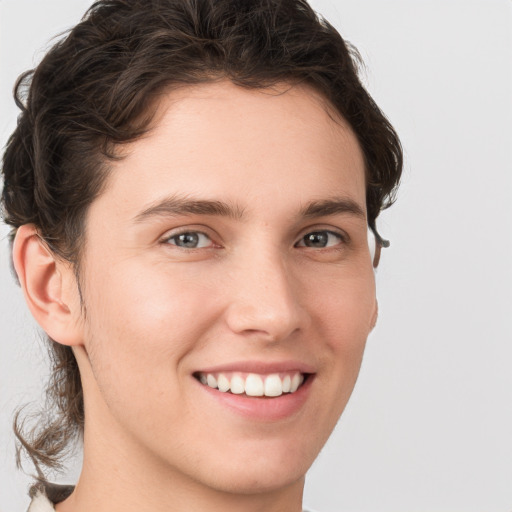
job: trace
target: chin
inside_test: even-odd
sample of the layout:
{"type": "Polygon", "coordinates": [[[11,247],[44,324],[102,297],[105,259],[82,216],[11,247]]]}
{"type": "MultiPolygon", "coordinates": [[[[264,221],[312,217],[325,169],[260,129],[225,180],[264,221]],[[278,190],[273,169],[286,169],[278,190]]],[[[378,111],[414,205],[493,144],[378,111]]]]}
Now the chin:
{"type": "Polygon", "coordinates": [[[234,474],[227,472],[231,475],[227,478],[220,475],[216,475],[215,480],[211,482],[210,487],[227,493],[234,494],[250,495],[272,493],[294,485],[303,483],[308,466],[303,468],[292,467],[286,468],[282,467],[275,471],[268,468],[263,468],[259,469],[253,468],[240,469],[234,474]]]}
{"type": "Polygon", "coordinates": [[[247,494],[254,494],[271,493],[296,484],[302,485],[306,473],[316,457],[319,450],[302,446],[295,442],[293,446],[281,447],[276,447],[274,443],[262,443],[258,451],[249,450],[241,457],[243,450],[238,451],[238,456],[227,452],[224,459],[215,465],[203,465],[203,469],[209,466],[209,470],[203,475],[203,481],[210,487],[226,493],[247,494]]]}

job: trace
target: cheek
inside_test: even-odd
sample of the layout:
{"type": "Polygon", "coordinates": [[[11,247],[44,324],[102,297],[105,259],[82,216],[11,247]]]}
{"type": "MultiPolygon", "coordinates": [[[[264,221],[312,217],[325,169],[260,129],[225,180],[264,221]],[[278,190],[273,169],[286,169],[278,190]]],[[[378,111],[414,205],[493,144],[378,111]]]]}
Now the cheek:
{"type": "Polygon", "coordinates": [[[99,327],[109,331],[117,331],[122,334],[136,334],[144,331],[154,334],[159,332],[160,336],[153,337],[148,336],[146,340],[149,344],[156,343],[160,337],[166,338],[175,332],[199,324],[202,318],[197,315],[199,308],[204,313],[208,303],[205,299],[211,290],[199,278],[189,279],[187,275],[179,270],[172,272],[160,272],[158,267],[149,270],[141,265],[126,265],[97,279],[95,284],[88,292],[86,298],[88,310],[92,310],[90,316],[96,319],[99,327]]]}
{"type": "Polygon", "coordinates": [[[119,267],[102,276],[98,274],[94,287],[89,287],[84,296],[87,308],[85,343],[94,380],[90,384],[90,389],[97,389],[98,402],[104,403],[105,411],[131,432],[143,437],[146,430],[156,436],[164,435],[172,424],[176,429],[186,419],[177,417],[177,413],[193,415],[193,407],[187,402],[186,387],[189,376],[186,371],[187,356],[199,346],[206,330],[214,322],[217,315],[214,301],[205,301],[205,294],[212,293],[199,281],[193,281],[176,271],[173,278],[156,268],[151,272],[119,267]]]}
{"type": "Polygon", "coordinates": [[[155,269],[143,272],[127,265],[100,277],[98,273],[96,281],[86,292],[84,298],[87,309],[85,342],[92,364],[96,370],[98,380],[118,381],[127,382],[127,388],[135,389],[140,385],[148,386],[149,381],[173,379],[172,367],[176,373],[176,367],[184,356],[195,347],[205,331],[215,320],[217,313],[214,301],[204,300],[212,291],[199,280],[190,280],[178,272],[171,276],[155,269]]]}
{"type": "Polygon", "coordinates": [[[346,348],[348,350],[354,349],[363,344],[372,328],[374,323],[377,306],[375,290],[375,284],[373,272],[361,267],[360,272],[354,272],[350,278],[346,276],[342,279],[325,281],[321,293],[316,293],[315,309],[318,320],[325,330],[325,338],[334,350],[346,348]]]}
{"type": "Polygon", "coordinates": [[[353,278],[346,278],[338,284],[334,283],[324,287],[327,291],[319,298],[315,306],[316,325],[320,332],[320,339],[323,340],[325,350],[322,354],[322,362],[328,370],[329,382],[323,383],[325,390],[329,389],[331,400],[337,405],[333,407],[333,417],[337,417],[346,404],[357,379],[361,364],[367,338],[372,328],[376,309],[375,287],[373,273],[362,270],[353,278]]]}

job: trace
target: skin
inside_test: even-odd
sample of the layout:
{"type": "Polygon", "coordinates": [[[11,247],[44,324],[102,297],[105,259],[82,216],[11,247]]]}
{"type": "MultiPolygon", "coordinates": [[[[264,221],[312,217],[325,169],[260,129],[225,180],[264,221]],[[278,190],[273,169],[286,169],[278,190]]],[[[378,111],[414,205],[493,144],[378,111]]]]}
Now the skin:
{"type": "Polygon", "coordinates": [[[375,324],[377,313],[374,277],[367,239],[363,156],[354,134],[342,119],[333,120],[323,99],[310,88],[281,86],[274,90],[247,90],[222,81],[163,93],[152,130],[145,137],[123,148],[124,159],[114,162],[104,191],[91,205],[86,218],[86,242],[82,256],[81,279],[84,309],[80,303],[72,267],[52,256],[30,226],[20,227],[13,256],[28,303],[36,319],[56,341],[72,346],[80,366],[85,398],[84,467],[74,494],[56,507],[58,512],[121,511],[180,511],[300,511],[304,476],[338,421],[356,381],[367,336],[375,324]],[[296,361],[309,366],[313,374],[306,401],[297,411],[278,420],[248,418],[214,400],[192,374],[203,369],[240,361],[264,363],[296,361]],[[168,199],[218,201],[230,206],[233,214],[147,212],[155,205],[168,199]],[[336,212],[321,211],[306,217],[302,213],[307,205],[339,199],[355,208],[336,212]],[[178,247],[177,233],[201,231],[199,248],[178,247]],[[304,235],[320,231],[328,245],[306,246],[304,235]]]}

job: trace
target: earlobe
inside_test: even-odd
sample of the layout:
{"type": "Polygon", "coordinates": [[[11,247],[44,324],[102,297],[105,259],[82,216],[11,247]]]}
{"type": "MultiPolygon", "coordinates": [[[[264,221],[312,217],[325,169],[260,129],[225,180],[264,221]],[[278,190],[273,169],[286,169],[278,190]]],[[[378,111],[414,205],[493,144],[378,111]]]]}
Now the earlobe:
{"type": "Polygon", "coordinates": [[[375,251],[374,251],[372,264],[374,269],[377,269],[378,266],[380,261],[381,253],[382,246],[378,243],[376,243],[375,247],[375,251]]]}
{"type": "Polygon", "coordinates": [[[377,322],[378,316],[378,302],[376,298],[375,301],[375,306],[371,321],[370,327],[370,331],[372,331],[374,329],[377,322]]]}
{"type": "Polygon", "coordinates": [[[13,247],[13,263],[28,306],[34,318],[43,329],[53,340],[66,345],[80,345],[80,340],[76,302],[70,292],[70,279],[75,279],[70,265],[59,260],[47,246],[38,234],[35,226],[28,224],[20,227],[17,232],[13,247]]]}

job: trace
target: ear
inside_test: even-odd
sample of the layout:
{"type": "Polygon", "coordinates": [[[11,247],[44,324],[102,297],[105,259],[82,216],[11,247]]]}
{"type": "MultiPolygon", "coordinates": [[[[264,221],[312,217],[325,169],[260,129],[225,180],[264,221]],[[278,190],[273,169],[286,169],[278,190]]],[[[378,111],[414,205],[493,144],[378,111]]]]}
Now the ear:
{"type": "Polygon", "coordinates": [[[375,299],[375,306],[371,321],[370,326],[370,331],[372,331],[374,329],[377,322],[378,316],[378,312],[379,308],[378,305],[378,301],[379,300],[375,299]]]}
{"type": "Polygon", "coordinates": [[[375,245],[375,249],[373,257],[373,262],[372,262],[374,269],[377,269],[378,266],[380,261],[382,247],[380,243],[376,243],[375,245]]]}
{"type": "Polygon", "coordinates": [[[81,344],[80,325],[81,311],[77,284],[71,264],[58,259],[39,236],[34,225],[28,224],[18,228],[13,247],[13,263],[28,306],[34,318],[46,333],[55,341],[65,345],[73,346],[81,344]]]}
{"type": "Polygon", "coordinates": [[[376,233],[370,228],[368,228],[368,243],[373,269],[377,269],[380,259],[382,246],[377,237],[376,233]]]}

